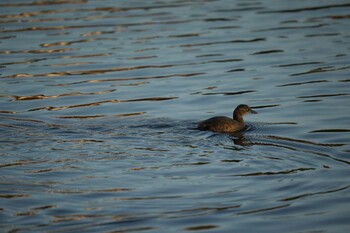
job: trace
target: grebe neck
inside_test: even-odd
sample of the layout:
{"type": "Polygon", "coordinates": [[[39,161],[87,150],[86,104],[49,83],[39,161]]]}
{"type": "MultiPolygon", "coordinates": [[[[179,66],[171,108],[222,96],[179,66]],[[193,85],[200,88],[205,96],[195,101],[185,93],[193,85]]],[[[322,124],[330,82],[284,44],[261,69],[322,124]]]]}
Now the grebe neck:
{"type": "Polygon", "coordinates": [[[241,123],[242,122],[243,124],[243,121],[244,123],[243,118],[241,114],[236,112],[235,110],[233,114],[233,119],[241,123]]]}

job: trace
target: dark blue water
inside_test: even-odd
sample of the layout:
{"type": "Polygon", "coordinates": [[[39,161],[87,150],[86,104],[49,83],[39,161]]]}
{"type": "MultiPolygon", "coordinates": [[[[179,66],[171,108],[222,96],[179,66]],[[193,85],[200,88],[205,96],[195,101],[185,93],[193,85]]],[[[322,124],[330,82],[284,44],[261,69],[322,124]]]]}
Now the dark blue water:
{"type": "Polygon", "coordinates": [[[350,228],[349,181],[350,170],[349,49],[349,3],[345,1],[224,1],[75,1],[1,1],[0,6],[0,214],[0,228],[4,232],[266,232],[348,232],[350,228]],[[231,116],[234,108],[240,104],[252,106],[259,114],[246,116],[247,130],[231,135],[195,130],[197,122],[216,115],[231,116]]]}

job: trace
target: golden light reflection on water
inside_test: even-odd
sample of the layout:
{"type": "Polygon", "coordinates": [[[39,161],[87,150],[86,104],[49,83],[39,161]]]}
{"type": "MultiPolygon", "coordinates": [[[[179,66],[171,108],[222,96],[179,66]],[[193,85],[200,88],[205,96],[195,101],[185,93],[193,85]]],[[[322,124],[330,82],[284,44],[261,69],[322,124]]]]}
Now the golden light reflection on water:
{"type": "Polygon", "coordinates": [[[116,90],[114,89],[110,90],[108,90],[96,92],[84,93],[78,92],[64,93],[66,94],[53,95],[49,96],[41,94],[29,96],[12,96],[15,101],[21,101],[32,100],[45,99],[49,99],[63,97],[72,96],[76,96],[95,95],[101,95],[113,92],[116,90]]]}

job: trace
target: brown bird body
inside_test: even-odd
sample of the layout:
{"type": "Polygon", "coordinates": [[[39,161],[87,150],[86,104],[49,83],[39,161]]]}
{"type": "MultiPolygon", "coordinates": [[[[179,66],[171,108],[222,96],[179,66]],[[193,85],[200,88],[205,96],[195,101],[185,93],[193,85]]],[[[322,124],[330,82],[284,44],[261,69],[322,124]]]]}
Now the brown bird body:
{"type": "Polygon", "coordinates": [[[245,105],[240,105],[234,110],[233,114],[233,118],[231,118],[224,116],[219,116],[213,117],[199,123],[198,128],[200,130],[204,130],[223,133],[230,133],[238,131],[244,129],[245,125],[243,118],[243,115],[245,115],[249,113],[256,114],[256,112],[252,110],[249,106],[245,105]]]}

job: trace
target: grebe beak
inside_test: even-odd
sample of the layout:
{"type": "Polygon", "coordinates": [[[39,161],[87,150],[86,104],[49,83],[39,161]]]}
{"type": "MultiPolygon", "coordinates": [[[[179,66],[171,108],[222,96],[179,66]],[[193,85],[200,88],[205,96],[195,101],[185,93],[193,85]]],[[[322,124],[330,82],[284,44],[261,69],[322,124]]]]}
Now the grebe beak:
{"type": "Polygon", "coordinates": [[[249,113],[253,114],[257,114],[257,112],[251,109],[250,109],[249,113]]]}

